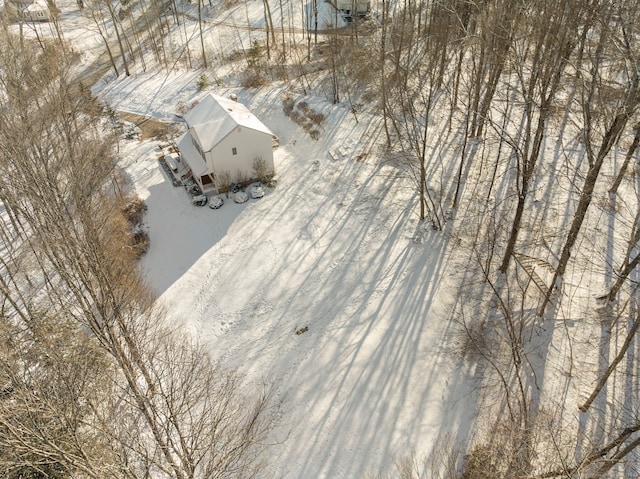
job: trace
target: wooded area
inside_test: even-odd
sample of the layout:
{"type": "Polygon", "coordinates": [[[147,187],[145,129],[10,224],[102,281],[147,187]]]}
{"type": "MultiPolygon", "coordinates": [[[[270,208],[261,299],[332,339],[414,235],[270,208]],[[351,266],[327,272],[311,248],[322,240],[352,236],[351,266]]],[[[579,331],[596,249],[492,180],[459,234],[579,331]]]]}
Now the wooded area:
{"type": "MultiPolygon", "coordinates": [[[[324,95],[328,102],[346,104],[356,120],[363,112],[380,119],[371,126],[370,140],[383,151],[382,159],[407,172],[414,181],[420,220],[471,253],[454,316],[459,325],[458,354],[482,368],[483,401],[472,447],[445,477],[473,478],[630,477],[639,473],[640,409],[638,371],[638,277],[640,229],[636,150],[640,139],[640,3],[634,0],[410,0],[373,2],[370,18],[357,19],[345,30],[305,29],[297,8],[286,0],[264,0],[264,29],[254,31],[252,43],[227,52],[207,32],[207,4],[197,0],[197,16],[191,19],[176,1],[83,2],[82,7],[104,41],[110,70],[117,76],[155,68],[201,68],[212,79],[217,64],[233,64],[247,89],[282,80],[293,90],[324,95]],[[565,328],[567,374],[583,382],[586,393],[579,404],[559,404],[542,394],[554,330],[565,328]],[[604,214],[617,226],[605,251],[592,226],[604,214]],[[575,283],[595,276],[604,293],[598,298],[580,298],[575,283]],[[573,357],[571,344],[593,340],[589,357],[573,357]],[[579,371],[586,364],[596,365],[596,371],[579,371]],[[614,380],[626,386],[606,389],[614,380]]],[[[125,211],[134,202],[117,170],[116,138],[110,133],[104,112],[84,84],[68,74],[75,54],[54,17],[58,39],[30,41],[14,36],[5,20],[1,36],[0,184],[2,251],[0,267],[2,348],[0,355],[0,467],[8,471],[3,477],[258,477],[274,404],[268,390],[248,391],[234,372],[212,363],[198,345],[163,324],[162,314],[136,272],[136,247],[125,211]]],[[[400,476],[418,477],[410,466],[400,476]]]]}
{"type": "Polygon", "coordinates": [[[275,405],[269,398],[269,388],[249,392],[235,373],[213,363],[200,345],[163,322],[163,312],[156,307],[136,268],[137,249],[129,223],[140,211],[116,167],[115,136],[108,135],[103,111],[86,89],[68,76],[69,69],[63,52],[13,40],[4,29],[1,42],[3,107],[0,117],[0,156],[2,216],[2,247],[0,288],[2,292],[2,342],[0,361],[0,465],[3,477],[230,477],[253,477],[260,471],[262,443],[271,421],[269,412],[275,405]]]}

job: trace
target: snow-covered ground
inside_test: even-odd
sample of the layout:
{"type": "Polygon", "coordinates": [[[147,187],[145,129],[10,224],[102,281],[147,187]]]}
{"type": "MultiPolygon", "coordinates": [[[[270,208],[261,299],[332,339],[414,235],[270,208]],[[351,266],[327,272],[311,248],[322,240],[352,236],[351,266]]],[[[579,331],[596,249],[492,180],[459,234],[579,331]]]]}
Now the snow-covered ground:
{"type": "MultiPolygon", "coordinates": [[[[302,94],[279,81],[255,90],[244,90],[234,68],[215,64],[206,73],[223,81],[199,92],[195,86],[202,72],[181,66],[159,69],[154,64],[145,71],[118,78],[110,71],[92,87],[94,92],[114,109],[174,121],[179,104],[190,105],[209,91],[225,96],[234,93],[281,139],[275,157],[277,186],[260,199],[237,205],[228,198],[220,210],[192,206],[184,189],[173,186],[158,163],[159,141],[126,142],[121,145],[122,164],[148,208],[145,220],[152,243],[140,266],[142,273],[168,312],[168,319],[192,333],[225,365],[239,368],[252,384],[270,383],[283,407],[272,438],[269,478],[359,478],[370,472],[388,471],[395,459],[415,452],[420,458],[446,443],[466,447],[477,411],[481,375],[453,352],[456,302],[465,301],[458,293],[463,272],[471,283],[473,272],[462,267],[468,259],[445,232],[434,232],[419,223],[415,187],[406,172],[385,159],[370,140],[380,129],[379,120],[360,112],[357,123],[346,103],[333,105],[324,93],[311,89],[303,100],[326,117],[317,142],[283,113],[283,96],[302,94]]],[[[539,366],[540,395],[566,423],[585,423],[575,406],[592,386],[598,371],[593,352],[599,320],[594,308],[594,289],[602,290],[602,269],[614,263],[610,257],[581,258],[575,261],[593,262],[592,276],[567,277],[565,304],[576,303],[557,313],[562,320],[545,326],[550,342],[530,356],[539,366]],[[579,320],[590,324],[578,333],[568,332],[579,320]]],[[[225,49],[246,48],[264,25],[262,2],[252,0],[223,11],[207,7],[207,33],[217,59],[225,49]]],[[[81,54],[79,69],[87,71],[100,67],[101,39],[71,0],[60,2],[64,35],[81,54]]],[[[569,212],[565,197],[541,214],[551,214],[559,232],[569,212]]],[[[39,34],[55,36],[49,24],[32,26],[39,34]]],[[[593,222],[597,231],[607,231],[607,214],[593,222]]],[[[540,199],[550,191],[541,183],[533,193],[540,199]]],[[[477,226],[472,219],[455,218],[470,230],[477,226]]],[[[584,433],[586,440],[602,432],[599,426],[584,433]]],[[[585,241],[606,241],[603,235],[585,235],[585,241]]],[[[552,170],[539,180],[552,182],[552,170]]],[[[447,154],[455,155],[455,145],[447,145],[447,154]]],[[[549,158],[559,157],[548,145],[549,158]]],[[[280,18],[277,4],[272,16],[280,18]]],[[[544,168],[557,167],[550,160],[544,168]]]]}
{"type": "MultiPolygon", "coordinates": [[[[251,383],[272,385],[283,410],[272,433],[273,444],[268,478],[355,478],[389,469],[394,460],[415,452],[421,457],[443,442],[466,444],[475,412],[474,373],[458,363],[450,349],[450,304],[455,284],[446,235],[424,232],[418,223],[414,185],[403,171],[380,162],[368,139],[378,120],[361,115],[356,123],[347,105],[331,105],[324,96],[311,92],[304,100],[326,116],[318,142],[283,114],[282,97],[287,87],[280,82],[253,92],[242,89],[229,73],[223,85],[208,88],[221,96],[235,93],[281,140],[275,154],[277,186],[260,199],[239,205],[228,199],[220,210],[192,206],[184,189],[173,186],[158,163],[159,141],[125,142],[120,146],[122,164],[148,209],[144,220],[150,235],[150,248],[141,264],[141,272],[166,307],[169,321],[179,324],[209,347],[212,355],[226,365],[239,368],[251,383]]],[[[191,104],[206,93],[195,90],[200,70],[150,68],[149,72],[117,77],[105,68],[101,39],[84,13],[70,0],[59,2],[63,35],[79,53],[79,72],[108,71],[92,88],[95,94],[114,109],[174,121],[178,103],[191,104]]],[[[260,1],[245,10],[245,3],[215,19],[228,27],[248,20],[259,27],[263,21],[260,1]]],[[[40,36],[57,36],[50,23],[27,26],[40,36]]],[[[320,2],[319,18],[329,15],[327,2],[320,2]]],[[[248,46],[251,38],[239,39],[248,46]]]]}
{"type": "MultiPolygon", "coordinates": [[[[449,307],[452,286],[448,243],[442,234],[427,235],[422,242],[416,242],[417,220],[413,186],[401,171],[391,166],[378,166],[376,159],[356,162],[365,122],[355,123],[346,107],[329,108],[322,138],[316,142],[284,115],[275,89],[253,96],[240,90],[239,95],[280,138],[282,144],[275,154],[277,186],[260,199],[240,205],[228,200],[220,210],[190,206],[185,189],[173,187],[157,163],[157,142],[130,143],[121,153],[138,192],[148,205],[146,220],[152,244],[141,265],[145,276],[167,307],[170,320],[181,323],[209,346],[214,356],[246,373],[251,381],[272,383],[283,402],[282,416],[273,435],[273,477],[353,478],[388,467],[395,457],[410,454],[413,448],[424,454],[445,438],[465,444],[474,413],[473,374],[458,364],[451,350],[449,307]],[[341,153],[330,156],[327,151],[338,146],[341,153]],[[297,336],[296,331],[305,327],[309,330],[297,336]]],[[[109,100],[119,108],[147,113],[158,97],[154,93],[172,83],[180,94],[180,84],[157,74],[112,84],[109,91],[128,91],[109,100]]],[[[171,103],[168,89],[163,96],[171,103]]]]}

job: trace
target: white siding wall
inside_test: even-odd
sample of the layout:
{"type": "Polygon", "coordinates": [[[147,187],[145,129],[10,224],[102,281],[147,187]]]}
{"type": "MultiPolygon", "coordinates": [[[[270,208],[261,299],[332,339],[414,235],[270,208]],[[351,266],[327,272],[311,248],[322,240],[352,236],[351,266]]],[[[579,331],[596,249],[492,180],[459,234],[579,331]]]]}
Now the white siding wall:
{"type": "Polygon", "coordinates": [[[50,13],[47,5],[42,2],[42,4],[27,0],[23,2],[14,2],[10,1],[4,2],[7,10],[15,19],[25,21],[48,21],[50,18],[50,13]]]}
{"type": "Polygon", "coordinates": [[[369,1],[367,0],[336,0],[336,5],[339,10],[348,10],[353,12],[351,13],[367,13],[369,9],[368,7],[369,1]]]}
{"type": "Polygon", "coordinates": [[[216,186],[221,187],[229,186],[221,177],[224,172],[228,172],[232,182],[236,183],[244,180],[251,179],[254,174],[253,167],[254,158],[261,157],[265,160],[268,171],[274,172],[272,140],[270,135],[245,128],[238,127],[215,147],[212,151],[207,153],[207,163],[216,176],[216,186]],[[233,148],[236,148],[237,154],[233,156],[233,148]]]}

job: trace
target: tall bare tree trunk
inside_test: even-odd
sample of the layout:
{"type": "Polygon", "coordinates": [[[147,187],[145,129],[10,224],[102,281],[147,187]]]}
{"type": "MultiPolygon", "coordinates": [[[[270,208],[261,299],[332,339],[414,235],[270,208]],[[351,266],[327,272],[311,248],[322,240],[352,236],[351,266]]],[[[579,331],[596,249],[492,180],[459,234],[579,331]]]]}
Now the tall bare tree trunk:
{"type": "Polygon", "coordinates": [[[635,153],[640,142],[640,123],[635,125],[634,129],[635,131],[634,139],[629,147],[626,155],[620,170],[613,184],[609,190],[609,193],[615,195],[626,173],[629,164],[631,159],[635,153]]]}
{"type": "Polygon", "coordinates": [[[516,154],[520,163],[519,172],[518,199],[515,213],[502,262],[498,270],[502,273],[506,273],[515,249],[530,187],[539,157],[551,108],[556,97],[560,83],[571,54],[575,47],[575,33],[578,21],[572,9],[563,10],[561,6],[559,11],[554,12],[555,21],[542,26],[533,40],[535,44],[533,53],[532,70],[527,86],[526,75],[520,74],[525,97],[525,121],[524,144],[515,146],[516,154]],[[537,98],[539,94],[542,98],[536,112],[537,98]],[[534,122],[536,126],[531,135],[534,122]],[[533,119],[537,112],[537,121],[533,119]]]}
{"type": "Polygon", "coordinates": [[[612,147],[616,144],[629,119],[635,111],[640,101],[639,77],[640,72],[636,72],[628,91],[625,103],[619,108],[615,117],[606,132],[599,150],[586,175],[582,192],[564,245],[560,257],[559,262],[554,274],[553,279],[538,313],[542,317],[546,308],[557,285],[558,281],[564,274],[570,258],[573,247],[586,217],[587,211],[590,205],[599,173],[604,161],[612,147]]]}
{"type": "Polygon", "coordinates": [[[389,8],[389,0],[382,0],[381,29],[379,68],[380,69],[381,97],[383,120],[387,148],[391,147],[391,139],[388,122],[388,105],[387,92],[386,77],[387,37],[387,28],[389,8]]]}
{"type": "Polygon", "coordinates": [[[130,76],[130,74],[127,57],[123,42],[123,38],[119,29],[118,26],[119,23],[116,15],[110,0],[107,0],[103,3],[106,4],[113,24],[117,39],[118,44],[120,51],[126,76],[130,76]]]}
{"type": "Polygon", "coordinates": [[[203,24],[202,13],[202,4],[203,0],[198,0],[198,21],[200,37],[201,51],[203,62],[203,66],[205,69],[208,68],[208,64],[205,46],[204,41],[203,24]]]}
{"type": "Polygon", "coordinates": [[[596,386],[587,400],[583,404],[579,406],[580,411],[586,412],[606,384],[609,378],[617,366],[627,354],[628,350],[640,327],[640,317],[637,316],[633,322],[621,347],[619,352],[602,376],[598,380],[596,386]]]}

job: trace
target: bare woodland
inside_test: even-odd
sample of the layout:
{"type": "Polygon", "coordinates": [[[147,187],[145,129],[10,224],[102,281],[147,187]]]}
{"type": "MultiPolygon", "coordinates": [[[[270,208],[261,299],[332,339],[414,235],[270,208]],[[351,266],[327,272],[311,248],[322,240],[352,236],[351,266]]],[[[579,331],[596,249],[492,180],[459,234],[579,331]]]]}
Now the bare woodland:
{"type": "MultiPolygon", "coordinates": [[[[472,444],[462,453],[453,445],[438,454],[451,459],[436,465],[412,460],[398,465],[397,476],[457,478],[577,478],[638,477],[640,424],[638,270],[640,233],[636,161],[640,126],[640,4],[633,0],[460,0],[372,2],[373,18],[356,19],[346,31],[322,31],[316,24],[306,29],[288,1],[263,0],[266,29],[253,32],[253,41],[230,53],[214,43],[203,27],[223,5],[198,2],[184,15],[178,2],[134,1],[115,3],[100,0],[81,3],[104,42],[109,68],[116,76],[154,68],[204,68],[214,80],[216,64],[231,64],[248,89],[283,80],[294,93],[323,95],[329,103],[346,103],[357,122],[362,112],[375,116],[369,140],[383,161],[395,164],[414,180],[421,224],[456,241],[467,254],[461,262],[461,290],[451,318],[459,325],[455,343],[460,360],[476,363],[482,398],[472,444]],[[545,391],[545,379],[557,375],[582,392],[545,391]],[[578,287],[583,280],[599,285],[602,295],[582,297],[578,287]]],[[[260,477],[265,441],[275,407],[268,388],[248,389],[237,374],[212,363],[199,347],[167,327],[135,268],[137,250],[123,209],[131,200],[117,168],[116,144],[101,107],[66,67],[76,55],[60,29],[56,41],[15,39],[4,24],[0,43],[1,65],[0,153],[2,345],[0,349],[0,465],[5,477],[260,477]]]]}
{"type": "Polygon", "coordinates": [[[115,139],[105,132],[105,121],[101,109],[82,86],[68,78],[66,58],[54,49],[42,50],[26,42],[16,48],[5,30],[1,41],[3,108],[1,118],[2,200],[2,322],[0,426],[0,466],[4,477],[178,477],[254,477],[260,472],[264,438],[270,423],[273,406],[268,388],[246,388],[238,374],[213,364],[200,347],[163,324],[161,311],[157,309],[136,270],[137,251],[124,212],[129,201],[116,167],[115,139]]]}

